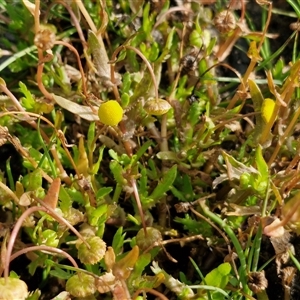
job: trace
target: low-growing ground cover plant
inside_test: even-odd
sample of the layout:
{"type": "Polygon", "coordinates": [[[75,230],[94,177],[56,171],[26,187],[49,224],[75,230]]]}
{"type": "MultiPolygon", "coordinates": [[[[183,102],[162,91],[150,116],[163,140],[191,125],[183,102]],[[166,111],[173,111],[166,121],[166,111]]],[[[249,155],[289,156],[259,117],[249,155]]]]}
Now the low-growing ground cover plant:
{"type": "Polygon", "coordinates": [[[1,256],[0,299],[209,299],[296,299],[300,298],[299,196],[299,145],[300,55],[299,50],[300,6],[298,1],[212,1],[120,1],[10,1],[0,0],[0,107],[0,230],[1,256]],[[275,28],[279,18],[282,28],[275,28]]]}

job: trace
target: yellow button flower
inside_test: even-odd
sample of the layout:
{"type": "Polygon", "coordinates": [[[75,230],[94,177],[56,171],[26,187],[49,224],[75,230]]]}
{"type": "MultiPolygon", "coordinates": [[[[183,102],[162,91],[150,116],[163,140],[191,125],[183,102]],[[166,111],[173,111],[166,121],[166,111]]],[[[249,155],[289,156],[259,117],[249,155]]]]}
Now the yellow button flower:
{"type": "Polygon", "coordinates": [[[98,114],[100,121],[101,122],[106,125],[113,126],[117,125],[122,119],[123,115],[123,110],[119,103],[115,100],[110,100],[100,105],[98,112],[98,114]]]}

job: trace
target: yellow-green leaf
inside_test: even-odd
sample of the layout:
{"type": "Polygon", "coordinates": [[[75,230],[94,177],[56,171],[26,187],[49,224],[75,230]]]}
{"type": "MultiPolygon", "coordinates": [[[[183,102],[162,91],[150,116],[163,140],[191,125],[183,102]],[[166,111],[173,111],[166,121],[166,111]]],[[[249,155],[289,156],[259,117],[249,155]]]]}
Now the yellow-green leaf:
{"type": "Polygon", "coordinates": [[[265,98],[263,102],[261,111],[263,119],[266,122],[264,123],[269,123],[270,120],[273,114],[275,106],[275,101],[269,98],[265,98]]]}
{"type": "Polygon", "coordinates": [[[139,256],[139,250],[138,246],[134,246],[130,252],[124,257],[116,263],[114,265],[112,271],[113,275],[119,278],[126,279],[129,277],[132,270],[136,263],[139,256]]]}

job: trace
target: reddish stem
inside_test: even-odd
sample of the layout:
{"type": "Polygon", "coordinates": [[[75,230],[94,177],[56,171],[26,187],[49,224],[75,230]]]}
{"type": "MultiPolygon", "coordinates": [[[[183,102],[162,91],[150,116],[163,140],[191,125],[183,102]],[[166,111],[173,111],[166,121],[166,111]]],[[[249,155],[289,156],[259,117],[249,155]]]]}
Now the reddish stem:
{"type": "Polygon", "coordinates": [[[60,249],[44,245],[40,245],[38,246],[33,246],[25,248],[14,253],[10,258],[10,262],[19,256],[27,253],[33,251],[46,251],[56,253],[61,255],[68,259],[72,263],[75,268],[79,268],[79,267],[73,257],[66,252],[60,249]]]}
{"type": "Polygon", "coordinates": [[[4,264],[4,276],[7,280],[9,273],[9,263],[11,259],[12,250],[19,231],[21,227],[24,220],[30,215],[35,212],[39,211],[43,211],[48,214],[59,222],[64,224],[69,228],[86,244],[89,249],[90,247],[80,233],[62,217],[58,215],[55,211],[43,203],[44,202],[40,200],[38,201],[46,207],[42,207],[34,206],[29,208],[20,216],[15,225],[13,230],[12,230],[10,238],[7,247],[4,264]]]}

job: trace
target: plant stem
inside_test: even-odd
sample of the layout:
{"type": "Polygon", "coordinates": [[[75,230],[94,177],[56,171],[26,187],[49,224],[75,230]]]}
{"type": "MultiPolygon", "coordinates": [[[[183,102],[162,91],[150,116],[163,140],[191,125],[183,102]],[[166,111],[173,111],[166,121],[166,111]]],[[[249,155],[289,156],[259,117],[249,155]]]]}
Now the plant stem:
{"type": "Polygon", "coordinates": [[[61,255],[68,259],[73,265],[75,268],[79,268],[78,264],[76,262],[73,257],[66,252],[60,249],[44,245],[38,245],[40,246],[35,246],[27,247],[14,253],[10,258],[10,262],[19,256],[26,253],[33,251],[44,251],[56,253],[61,255]]]}
{"type": "Polygon", "coordinates": [[[229,237],[234,246],[240,261],[241,266],[240,267],[239,276],[240,274],[240,280],[242,284],[243,290],[247,295],[251,292],[250,291],[247,284],[247,268],[245,256],[242,248],[235,234],[231,228],[226,222],[227,221],[223,220],[215,214],[211,212],[205,204],[205,200],[201,200],[203,201],[199,201],[201,207],[205,215],[209,217],[212,221],[220,226],[226,233],[229,237]]]}

